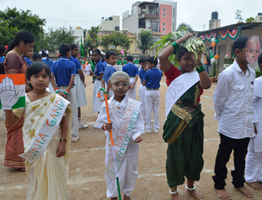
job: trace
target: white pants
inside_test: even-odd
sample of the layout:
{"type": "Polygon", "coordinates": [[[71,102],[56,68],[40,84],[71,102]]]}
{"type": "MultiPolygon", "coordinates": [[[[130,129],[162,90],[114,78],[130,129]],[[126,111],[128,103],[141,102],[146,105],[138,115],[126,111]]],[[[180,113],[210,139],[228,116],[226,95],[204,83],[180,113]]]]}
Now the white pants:
{"type": "Polygon", "coordinates": [[[77,106],[80,107],[87,105],[87,101],[86,97],[85,88],[84,84],[80,78],[79,74],[77,74],[75,78],[75,86],[77,101],[77,106]]]}
{"type": "Polygon", "coordinates": [[[145,110],[146,116],[145,114],[146,124],[146,131],[151,131],[152,127],[151,122],[152,110],[153,112],[153,118],[154,118],[153,122],[153,126],[154,130],[158,131],[159,129],[159,110],[160,98],[160,94],[159,90],[146,90],[145,92],[145,96],[144,100],[145,104],[145,110]]]}
{"type": "MultiPolygon", "coordinates": [[[[71,88],[70,93],[68,94],[66,99],[70,102],[71,106],[72,114],[72,129],[71,127],[72,132],[72,136],[76,137],[77,136],[79,135],[78,118],[78,109],[76,95],[75,88],[71,88]]],[[[65,89],[59,89],[60,92],[64,93],[65,89]]],[[[68,123],[70,123],[69,121],[68,123]]]]}
{"type": "MultiPolygon", "coordinates": [[[[108,100],[114,95],[113,91],[110,89],[109,88],[108,96],[108,100]]],[[[107,92],[107,84],[105,82],[105,88],[107,92]]]]}
{"type": "Polygon", "coordinates": [[[140,110],[143,116],[144,120],[144,123],[146,121],[145,116],[145,104],[144,100],[145,98],[145,94],[146,86],[140,85],[139,91],[139,95],[141,104],[140,110]]]}
{"type": "Polygon", "coordinates": [[[251,138],[249,144],[248,151],[246,159],[245,176],[246,183],[247,182],[253,182],[262,181],[262,152],[255,152],[254,149],[254,138],[251,138]]]}
{"type": "MultiPolygon", "coordinates": [[[[131,98],[136,100],[136,83],[133,89],[129,89],[127,93],[126,93],[128,97],[132,97],[131,98]]],[[[130,84],[131,86],[134,82],[135,78],[130,78],[130,84]]]]}

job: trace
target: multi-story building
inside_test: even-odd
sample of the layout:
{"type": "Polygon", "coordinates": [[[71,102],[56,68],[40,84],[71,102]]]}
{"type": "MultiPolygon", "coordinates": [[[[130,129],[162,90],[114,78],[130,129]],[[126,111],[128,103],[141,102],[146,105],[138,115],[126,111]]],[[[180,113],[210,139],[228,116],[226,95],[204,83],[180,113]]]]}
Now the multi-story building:
{"type": "Polygon", "coordinates": [[[101,21],[100,25],[99,26],[99,30],[104,31],[119,31],[120,29],[120,16],[114,16],[107,18],[101,21]]]}
{"type": "MultiPolygon", "coordinates": [[[[171,32],[175,32],[176,30],[177,2],[170,0],[155,0],[151,2],[145,2],[138,1],[132,4],[131,14],[129,10],[123,13],[122,28],[126,29],[136,35],[138,41],[138,35],[141,30],[151,30],[153,34],[153,43],[159,40],[162,36],[167,34],[171,32]]],[[[136,48],[136,53],[140,50],[136,48]]]]}

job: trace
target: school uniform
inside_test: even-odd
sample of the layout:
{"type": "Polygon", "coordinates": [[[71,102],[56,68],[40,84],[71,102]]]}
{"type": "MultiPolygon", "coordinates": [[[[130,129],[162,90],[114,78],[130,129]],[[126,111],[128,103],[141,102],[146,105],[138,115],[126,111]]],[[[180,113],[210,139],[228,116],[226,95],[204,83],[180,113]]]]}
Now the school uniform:
{"type": "MultiPolygon", "coordinates": [[[[53,63],[53,64],[51,68],[51,73],[54,75],[58,90],[63,93],[68,87],[71,77],[76,75],[76,67],[74,63],[69,60],[69,58],[63,57],[62,57],[53,63]]],[[[79,131],[78,122],[78,110],[76,97],[75,84],[74,85],[71,89],[69,94],[68,94],[66,99],[70,102],[71,106],[72,114],[72,136],[75,137],[79,137],[78,129],[79,131]]]]}
{"type": "MultiPolygon", "coordinates": [[[[103,101],[101,101],[103,98],[101,94],[101,98],[98,98],[97,95],[98,92],[100,87],[102,87],[101,84],[101,80],[95,79],[93,93],[93,97],[92,101],[93,107],[93,112],[100,112],[100,109],[103,103],[103,101]]],[[[94,73],[96,76],[100,76],[100,74],[103,74],[105,69],[104,66],[104,64],[101,59],[100,61],[96,63],[94,71],[94,73]]]]}
{"type": "MultiPolygon", "coordinates": [[[[123,67],[122,71],[126,72],[129,75],[130,79],[130,85],[132,85],[134,83],[136,75],[138,75],[139,74],[137,66],[130,62],[123,66],[123,67]]],[[[133,89],[129,89],[127,93],[127,96],[131,97],[132,99],[136,99],[136,83],[133,89]]]]}
{"type": "MultiPolygon", "coordinates": [[[[114,72],[116,72],[116,70],[112,65],[108,64],[107,65],[104,72],[102,80],[103,79],[105,82],[106,88],[104,89],[107,89],[107,85],[109,80],[114,72]]],[[[113,96],[113,92],[110,88],[109,91],[109,98],[113,96]]]]}
{"type": "Polygon", "coordinates": [[[146,86],[143,86],[143,82],[145,74],[146,71],[142,68],[141,68],[139,72],[139,78],[140,76],[141,84],[139,90],[139,94],[141,105],[141,112],[143,115],[144,121],[145,123],[145,103],[144,101],[146,86]]]}
{"type": "Polygon", "coordinates": [[[4,57],[0,56],[0,63],[3,63],[4,61],[4,57]]]}
{"type": "MultiPolygon", "coordinates": [[[[126,149],[123,159],[119,168],[117,174],[119,178],[119,182],[121,191],[128,197],[130,196],[135,187],[135,182],[138,175],[138,169],[137,171],[139,148],[139,143],[134,143],[135,139],[140,135],[144,134],[144,125],[142,117],[141,112],[139,112],[136,122],[133,128],[132,134],[126,149]]],[[[112,132],[114,139],[118,135],[122,122],[123,118],[128,102],[129,97],[126,95],[124,99],[120,102],[114,100],[114,96],[111,97],[108,102],[109,110],[111,121],[113,123],[112,128],[112,132]]],[[[111,179],[105,171],[105,175],[107,186],[107,197],[111,198],[116,197],[118,196],[117,184],[116,186],[115,178],[111,179]]],[[[101,130],[104,123],[108,122],[107,115],[106,106],[104,102],[97,120],[98,126],[101,130]]],[[[107,164],[112,152],[112,149],[110,143],[110,135],[108,131],[105,131],[106,137],[106,144],[105,163],[106,166],[107,164]]]]}
{"type": "MultiPolygon", "coordinates": [[[[246,158],[245,179],[248,182],[258,182],[256,181],[262,182],[262,98],[254,95],[253,97],[254,111],[254,120],[253,122],[257,130],[257,135],[256,133],[255,137],[251,138],[249,143],[247,156],[246,158]]],[[[262,81],[262,77],[258,77],[255,81],[262,81]]],[[[259,88],[261,88],[262,84],[261,85],[260,83],[259,88]]]]}
{"type": "Polygon", "coordinates": [[[30,66],[32,63],[32,61],[25,56],[24,57],[24,58],[28,66],[30,66]]]}
{"type": "Polygon", "coordinates": [[[215,183],[215,189],[219,190],[224,189],[225,184],[225,180],[227,176],[227,170],[226,165],[230,157],[232,150],[234,150],[234,163],[235,169],[231,172],[233,179],[232,183],[237,188],[243,187],[245,181],[244,177],[245,163],[245,158],[247,153],[247,149],[250,138],[254,137],[253,117],[254,111],[253,100],[252,102],[255,77],[255,73],[253,69],[248,66],[245,75],[235,60],[235,62],[219,74],[218,79],[218,83],[213,95],[213,99],[215,112],[215,118],[219,123],[217,132],[220,134],[221,141],[219,147],[216,159],[215,168],[215,176],[212,177],[215,183]]]}
{"type": "Polygon", "coordinates": [[[151,116],[153,110],[153,115],[154,119],[153,124],[154,131],[157,132],[159,131],[159,114],[160,94],[159,90],[160,86],[160,82],[162,77],[162,71],[161,71],[155,67],[145,72],[144,81],[146,81],[146,88],[144,101],[145,103],[146,132],[151,132],[152,127],[151,120],[151,116]]]}
{"type": "Polygon", "coordinates": [[[80,78],[80,77],[78,72],[83,69],[82,68],[80,64],[79,60],[72,56],[71,55],[70,60],[76,65],[76,69],[77,73],[75,79],[75,86],[77,101],[77,106],[80,107],[87,105],[87,101],[86,97],[85,88],[84,84],[80,78]]]}

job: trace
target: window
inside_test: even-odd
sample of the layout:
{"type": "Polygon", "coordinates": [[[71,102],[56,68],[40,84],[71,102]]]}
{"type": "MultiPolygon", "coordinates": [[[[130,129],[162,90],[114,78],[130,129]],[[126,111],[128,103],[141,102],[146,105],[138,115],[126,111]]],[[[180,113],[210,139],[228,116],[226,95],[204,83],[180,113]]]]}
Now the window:
{"type": "Polygon", "coordinates": [[[173,8],[173,17],[175,17],[175,8],[173,8]]]}
{"type": "Polygon", "coordinates": [[[137,6],[134,6],[132,12],[133,15],[137,14],[137,6]]]}
{"type": "Polygon", "coordinates": [[[166,17],[166,14],[164,12],[163,17],[166,17]]]}
{"type": "Polygon", "coordinates": [[[163,27],[164,26],[167,24],[163,23],[163,27]]]}
{"type": "Polygon", "coordinates": [[[162,29],[164,33],[166,29],[164,27],[163,29],[162,29]]]}
{"type": "Polygon", "coordinates": [[[115,26],[115,31],[119,31],[120,30],[119,26],[115,26]]]}
{"type": "Polygon", "coordinates": [[[166,10],[167,9],[163,8],[163,12],[166,12],[166,10]]]}

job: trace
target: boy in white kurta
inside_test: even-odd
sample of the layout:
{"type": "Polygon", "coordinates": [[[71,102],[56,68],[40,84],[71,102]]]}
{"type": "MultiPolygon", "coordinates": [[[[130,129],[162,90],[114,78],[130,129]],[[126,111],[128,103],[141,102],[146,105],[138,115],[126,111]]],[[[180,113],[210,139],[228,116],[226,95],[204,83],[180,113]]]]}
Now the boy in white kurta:
{"type": "MultiPolygon", "coordinates": [[[[262,83],[262,76],[255,80],[255,84],[253,100],[254,106],[254,123],[256,135],[252,138],[250,140],[248,148],[248,153],[246,159],[245,177],[246,183],[255,189],[260,190],[262,190],[262,136],[262,93],[256,93],[257,89],[261,91],[262,83]]],[[[258,63],[261,70],[262,70],[262,55],[261,53],[258,59],[258,63]]]]}
{"type": "Polygon", "coordinates": [[[129,88],[130,79],[127,73],[119,71],[113,74],[111,78],[112,89],[115,95],[108,100],[111,123],[108,123],[106,107],[105,103],[103,103],[97,122],[98,122],[98,127],[105,131],[107,139],[106,140],[106,151],[105,160],[106,170],[105,175],[107,186],[107,196],[113,200],[117,199],[118,193],[117,186],[114,174],[110,173],[110,169],[114,171],[114,164],[112,161],[112,150],[109,131],[112,130],[115,146],[115,153],[117,160],[123,160],[117,163],[118,168],[117,173],[120,184],[120,190],[125,194],[124,199],[129,200],[131,193],[134,189],[135,185],[135,181],[138,175],[137,167],[138,161],[139,145],[138,143],[142,141],[142,134],[144,134],[144,124],[141,112],[139,112],[141,103],[128,97],[126,94],[129,88]],[[119,159],[122,150],[126,150],[122,158],[119,159]],[[130,116],[130,120],[128,120],[128,116],[130,116]],[[128,131],[132,129],[132,131],[128,131]]]}

